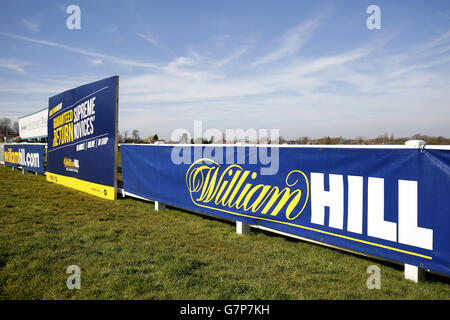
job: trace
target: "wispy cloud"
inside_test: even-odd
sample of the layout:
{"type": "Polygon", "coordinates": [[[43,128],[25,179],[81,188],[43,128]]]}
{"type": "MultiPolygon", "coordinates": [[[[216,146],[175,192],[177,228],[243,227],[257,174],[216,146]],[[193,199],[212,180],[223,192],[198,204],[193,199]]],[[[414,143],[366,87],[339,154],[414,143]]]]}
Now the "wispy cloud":
{"type": "Polygon", "coordinates": [[[385,79],[389,79],[422,69],[425,69],[448,63],[450,60],[450,30],[431,39],[414,45],[402,53],[385,58],[383,64],[389,67],[389,71],[385,79]]]}
{"type": "Polygon", "coordinates": [[[27,28],[33,33],[35,33],[39,32],[41,23],[36,21],[31,21],[27,19],[23,18],[22,21],[27,28]]]}
{"type": "MultiPolygon", "coordinates": [[[[288,93],[296,98],[302,95],[315,92],[334,83],[346,81],[339,79],[347,73],[341,67],[367,57],[386,44],[391,38],[387,37],[382,40],[373,40],[355,49],[338,54],[321,57],[299,57],[295,59],[283,59],[288,61],[280,66],[267,66],[263,69],[255,67],[249,69],[242,61],[238,62],[243,55],[248,52],[249,47],[239,48],[232,54],[226,58],[216,59],[199,54],[191,48],[187,56],[181,56],[173,60],[156,73],[140,75],[126,79],[122,88],[123,97],[127,102],[146,103],[172,103],[231,100],[253,97],[261,103],[271,95],[276,95],[288,93]],[[245,66],[244,72],[238,70],[242,68],[217,68],[225,65],[234,59],[239,66],[245,66]],[[327,78],[322,74],[327,70],[334,71],[333,77],[327,78]]],[[[353,70],[354,80],[360,73],[353,70]]],[[[358,79],[363,79],[362,74],[358,79]]]]}
{"type": "Polygon", "coordinates": [[[418,54],[422,53],[434,53],[433,49],[435,49],[443,45],[448,44],[450,43],[450,30],[430,40],[420,44],[416,45],[411,49],[412,53],[418,54]]]}
{"type": "MultiPolygon", "coordinates": [[[[237,46],[227,57],[212,57],[191,48],[188,54],[174,59],[158,72],[131,77],[122,81],[121,101],[130,106],[139,106],[139,114],[145,114],[149,105],[153,111],[157,109],[176,120],[164,120],[173,127],[186,120],[201,119],[231,124],[243,123],[256,126],[263,121],[282,126],[286,136],[298,131],[298,126],[302,125],[307,130],[318,130],[312,123],[335,123],[334,133],[345,135],[359,131],[368,133],[368,127],[376,128],[370,135],[392,129],[389,118],[409,115],[408,120],[396,127],[396,134],[414,134],[405,130],[421,123],[419,110],[433,101],[433,114],[445,117],[446,89],[450,82],[450,77],[429,68],[438,65],[448,65],[450,60],[444,56],[430,63],[418,59],[445,47],[445,34],[411,47],[398,54],[415,60],[398,59],[395,54],[390,54],[388,45],[396,34],[378,36],[347,50],[324,56],[310,56],[294,50],[277,55],[277,61],[282,63],[250,66],[242,58],[247,54],[258,54],[247,47],[237,46]],[[237,63],[228,67],[229,60],[237,63]],[[408,68],[406,62],[415,62],[408,68]],[[384,59],[391,61],[383,65],[384,59]],[[381,115],[372,119],[373,114],[381,115]],[[410,54],[414,50],[414,59],[410,54]],[[308,119],[307,123],[300,119],[308,119]]],[[[139,119],[127,115],[126,124],[139,123],[139,119]]],[[[263,55],[258,61],[269,61],[268,55],[263,55]]],[[[431,118],[425,120],[431,123],[431,118]]]]}
{"type": "Polygon", "coordinates": [[[226,57],[225,57],[214,62],[212,65],[213,68],[220,68],[232,62],[233,61],[237,60],[249,52],[251,48],[251,45],[247,45],[237,50],[231,54],[226,57]]]}
{"type": "Polygon", "coordinates": [[[363,58],[367,58],[388,43],[393,38],[392,34],[391,36],[380,37],[367,43],[343,53],[322,57],[306,58],[302,57],[293,63],[282,69],[282,73],[294,74],[297,76],[305,76],[318,73],[329,68],[336,68],[363,58]]]}
{"type": "Polygon", "coordinates": [[[159,49],[164,50],[170,51],[170,50],[162,45],[152,36],[148,34],[138,33],[137,32],[137,36],[138,36],[155,47],[159,49]]]}
{"type": "Polygon", "coordinates": [[[137,33],[137,35],[151,44],[157,47],[159,47],[159,45],[157,41],[152,37],[148,35],[145,35],[141,33],[137,33]]]}
{"type": "Polygon", "coordinates": [[[0,66],[1,68],[5,68],[19,73],[24,75],[25,73],[26,75],[25,67],[31,65],[35,64],[34,63],[26,62],[22,62],[18,61],[15,59],[0,59],[0,66]]]}
{"type": "Polygon", "coordinates": [[[404,74],[409,72],[432,67],[444,64],[450,62],[450,56],[449,56],[434,60],[433,62],[421,64],[415,64],[407,66],[404,67],[389,73],[386,78],[388,79],[392,78],[397,77],[404,74]]]}
{"type": "Polygon", "coordinates": [[[69,46],[55,42],[38,39],[21,36],[2,32],[0,34],[7,37],[29,42],[61,49],[72,52],[78,53],[87,56],[98,58],[125,66],[134,67],[148,68],[153,69],[160,69],[157,65],[151,63],[147,63],[134,60],[120,58],[112,56],[86,50],[69,46]]]}
{"type": "Polygon", "coordinates": [[[103,59],[99,58],[90,58],[89,57],[88,62],[91,64],[95,66],[102,65],[103,65],[103,59]]]}
{"type": "Polygon", "coordinates": [[[254,62],[253,65],[255,66],[275,61],[288,56],[291,56],[298,52],[306,43],[309,40],[313,33],[318,27],[321,19],[317,18],[301,24],[290,30],[286,33],[282,37],[280,45],[276,49],[254,62]]]}

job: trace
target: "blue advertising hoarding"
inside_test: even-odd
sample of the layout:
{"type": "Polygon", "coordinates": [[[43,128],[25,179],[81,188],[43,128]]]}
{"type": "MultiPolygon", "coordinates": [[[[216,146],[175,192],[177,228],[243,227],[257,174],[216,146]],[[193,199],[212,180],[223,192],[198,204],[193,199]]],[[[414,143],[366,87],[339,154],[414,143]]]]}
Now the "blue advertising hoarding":
{"type": "Polygon", "coordinates": [[[117,133],[118,109],[118,75],[81,86],[64,92],[49,98],[47,172],[47,181],[58,183],[107,199],[116,199],[117,182],[116,177],[117,133]]]}
{"type": "Polygon", "coordinates": [[[44,155],[45,145],[41,144],[4,144],[4,151],[5,165],[10,166],[23,168],[25,170],[34,172],[42,174],[45,172],[44,165],[44,155]]]}
{"type": "Polygon", "coordinates": [[[317,148],[209,146],[152,146],[122,144],[121,149],[124,190],[137,196],[182,208],[224,218],[262,226],[324,243],[450,275],[450,150],[357,148],[317,148]],[[262,153],[272,155],[272,163],[259,161],[262,153]]]}

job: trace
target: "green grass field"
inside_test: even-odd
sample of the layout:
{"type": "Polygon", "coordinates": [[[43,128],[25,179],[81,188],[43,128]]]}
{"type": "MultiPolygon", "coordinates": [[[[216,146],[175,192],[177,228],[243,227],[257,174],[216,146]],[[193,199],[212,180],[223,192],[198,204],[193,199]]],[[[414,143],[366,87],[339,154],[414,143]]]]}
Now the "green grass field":
{"type": "Polygon", "coordinates": [[[255,230],[249,235],[236,235],[234,224],[174,209],[156,212],[153,203],[127,198],[114,201],[105,200],[47,182],[44,176],[25,175],[0,166],[1,201],[0,228],[0,299],[450,299],[450,287],[448,278],[427,274],[425,281],[417,284],[403,279],[403,266],[385,263],[313,244],[255,230]],[[70,264],[81,267],[81,290],[68,290],[66,269],[70,264]],[[381,289],[366,289],[367,267],[375,264],[381,268],[381,289]]]}

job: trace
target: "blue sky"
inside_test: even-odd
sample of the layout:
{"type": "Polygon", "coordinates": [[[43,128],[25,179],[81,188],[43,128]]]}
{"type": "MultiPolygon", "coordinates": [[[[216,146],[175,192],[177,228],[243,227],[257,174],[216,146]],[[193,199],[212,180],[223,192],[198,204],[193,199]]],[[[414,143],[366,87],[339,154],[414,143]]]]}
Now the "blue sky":
{"type": "Polygon", "coordinates": [[[391,0],[387,1],[342,0],[296,1],[111,1],[19,1],[3,0],[0,16],[0,117],[16,118],[46,107],[50,96],[80,85],[114,75],[120,75],[119,130],[139,129],[143,138],[156,133],[167,139],[176,128],[185,128],[193,132],[194,120],[203,120],[203,128],[279,129],[281,135],[288,138],[333,136],[356,137],[374,137],[387,132],[399,136],[409,136],[418,133],[450,137],[450,1],[391,0]],[[366,26],[367,6],[377,4],[381,10],[381,30],[369,30],[366,26]],[[73,3],[81,8],[81,30],[68,30],[66,8],[73,3]]]}

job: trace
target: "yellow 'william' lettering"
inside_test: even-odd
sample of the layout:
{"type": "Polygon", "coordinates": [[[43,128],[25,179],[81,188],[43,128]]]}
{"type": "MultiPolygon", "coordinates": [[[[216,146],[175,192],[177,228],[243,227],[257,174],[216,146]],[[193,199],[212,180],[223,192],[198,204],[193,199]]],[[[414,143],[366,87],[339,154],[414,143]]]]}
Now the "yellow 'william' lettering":
{"type": "Polygon", "coordinates": [[[254,185],[248,180],[255,180],[258,173],[245,170],[238,165],[231,165],[222,170],[220,165],[210,159],[200,159],[193,163],[188,170],[186,174],[186,183],[191,196],[192,201],[198,206],[206,207],[214,210],[218,210],[222,207],[239,210],[250,211],[255,214],[269,214],[276,217],[283,209],[285,214],[286,219],[291,220],[297,219],[303,211],[309,198],[309,183],[307,177],[302,171],[296,170],[290,171],[285,180],[286,187],[281,190],[276,186],[261,184],[254,185]],[[304,183],[300,184],[298,179],[302,179],[304,183]],[[211,205],[212,200],[217,207],[211,205]],[[294,211],[297,207],[298,211],[294,211]]]}

